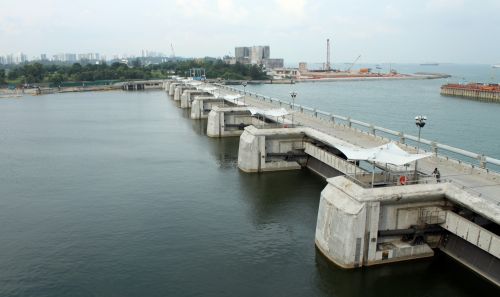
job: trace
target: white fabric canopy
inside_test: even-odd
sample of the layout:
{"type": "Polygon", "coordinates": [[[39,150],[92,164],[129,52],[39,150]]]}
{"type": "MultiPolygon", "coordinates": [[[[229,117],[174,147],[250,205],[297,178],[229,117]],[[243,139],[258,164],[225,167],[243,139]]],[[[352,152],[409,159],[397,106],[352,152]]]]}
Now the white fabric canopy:
{"type": "Polygon", "coordinates": [[[284,116],[290,113],[284,108],[275,109],[263,110],[257,108],[251,107],[248,108],[252,115],[258,114],[266,116],[277,117],[284,116]]]}
{"type": "Polygon", "coordinates": [[[217,87],[209,86],[200,86],[202,87],[197,87],[198,90],[201,90],[207,92],[211,92],[219,89],[217,87]]]}
{"type": "Polygon", "coordinates": [[[233,101],[242,97],[244,96],[240,95],[224,95],[223,98],[227,100],[233,100],[233,101]]]}
{"type": "Polygon", "coordinates": [[[388,143],[378,147],[363,149],[365,148],[359,148],[351,147],[340,145],[336,145],[336,148],[346,155],[349,160],[358,160],[391,164],[399,166],[421,159],[428,157],[433,153],[411,154],[403,150],[393,142],[388,143]]]}

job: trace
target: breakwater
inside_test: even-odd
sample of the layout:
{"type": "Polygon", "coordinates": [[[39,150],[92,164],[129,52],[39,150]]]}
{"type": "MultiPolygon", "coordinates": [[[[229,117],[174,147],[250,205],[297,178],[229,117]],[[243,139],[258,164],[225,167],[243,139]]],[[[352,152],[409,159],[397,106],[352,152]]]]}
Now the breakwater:
{"type": "Polygon", "coordinates": [[[469,84],[446,84],[441,87],[441,95],[464,97],[485,101],[500,102],[500,85],[496,84],[488,84],[473,83],[469,84]]]}

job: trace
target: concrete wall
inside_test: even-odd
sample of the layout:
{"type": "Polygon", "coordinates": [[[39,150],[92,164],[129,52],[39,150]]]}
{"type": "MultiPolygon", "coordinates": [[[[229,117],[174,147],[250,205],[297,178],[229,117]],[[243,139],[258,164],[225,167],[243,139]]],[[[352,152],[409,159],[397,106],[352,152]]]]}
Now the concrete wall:
{"type": "Polygon", "coordinates": [[[257,118],[253,117],[246,107],[224,107],[214,106],[208,115],[207,132],[207,136],[212,137],[226,137],[239,136],[244,132],[235,126],[237,125],[243,124],[243,126],[252,125],[262,125],[265,123],[257,118]]]}
{"type": "Polygon", "coordinates": [[[328,184],[321,194],[315,237],[316,244],[318,248],[325,256],[338,265],[345,268],[351,268],[360,266],[363,260],[361,254],[364,249],[364,238],[366,223],[366,204],[360,203],[335,186],[328,184]]]}
{"type": "Polygon", "coordinates": [[[174,95],[173,99],[176,101],[180,101],[181,99],[181,95],[182,95],[184,91],[189,90],[196,90],[196,88],[191,86],[184,85],[180,85],[175,88],[174,95]]]}
{"type": "Polygon", "coordinates": [[[445,87],[441,88],[441,94],[444,95],[452,96],[467,97],[482,100],[488,101],[499,102],[500,100],[500,92],[496,91],[492,91],[474,90],[463,89],[451,88],[450,88],[445,87]]]}
{"type": "Polygon", "coordinates": [[[295,161],[286,161],[279,158],[268,158],[267,153],[286,153],[294,149],[303,149],[303,140],[299,130],[293,128],[287,129],[258,129],[253,126],[247,126],[240,137],[240,141],[238,157],[238,166],[242,171],[249,172],[279,171],[284,170],[292,170],[301,169],[301,166],[295,161]]]}
{"type": "Polygon", "coordinates": [[[265,163],[265,136],[257,136],[245,129],[245,130],[240,137],[238,156],[238,166],[242,171],[247,172],[261,172],[261,163],[265,163]]]}
{"type": "Polygon", "coordinates": [[[215,98],[211,96],[195,96],[191,106],[191,113],[190,115],[191,119],[199,119],[208,118],[208,115],[211,109],[216,106],[222,106],[227,104],[224,99],[215,98]]]}
{"type": "Polygon", "coordinates": [[[181,104],[180,107],[183,108],[191,108],[192,104],[192,100],[193,101],[195,96],[204,96],[209,97],[209,96],[213,97],[211,94],[203,91],[197,90],[184,90],[182,94],[180,100],[181,100],[181,104]]]}
{"type": "Polygon", "coordinates": [[[485,229],[453,212],[447,211],[446,214],[445,221],[441,225],[447,230],[465,240],[497,258],[500,259],[500,237],[492,232],[485,229]]]}
{"type": "Polygon", "coordinates": [[[175,88],[180,85],[182,84],[179,83],[171,83],[169,87],[169,92],[167,93],[171,96],[173,96],[175,92],[175,88]]]}
{"type": "Polygon", "coordinates": [[[442,242],[440,249],[447,254],[474,271],[492,282],[498,286],[500,286],[500,259],[481,249],[478,249],[477,246],[458,236],[453,234],[447,234],[442,242]]]}

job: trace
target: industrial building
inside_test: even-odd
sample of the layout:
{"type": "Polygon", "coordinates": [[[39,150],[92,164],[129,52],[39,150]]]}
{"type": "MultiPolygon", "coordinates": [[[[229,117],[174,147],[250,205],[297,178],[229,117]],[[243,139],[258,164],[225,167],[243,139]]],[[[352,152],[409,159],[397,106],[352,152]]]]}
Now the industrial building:
{"type": "Polygon", "coordinates": [[[270,58],[270,46],[253,46],[249,47],[235,47],[235,56],[234,60],[230,58],[224,60],[231,64],[238,62],[244,64],[259,65],[263,65],[267,69],[271,69],[283,67],[284,61],[283,59],[270,58]]]}

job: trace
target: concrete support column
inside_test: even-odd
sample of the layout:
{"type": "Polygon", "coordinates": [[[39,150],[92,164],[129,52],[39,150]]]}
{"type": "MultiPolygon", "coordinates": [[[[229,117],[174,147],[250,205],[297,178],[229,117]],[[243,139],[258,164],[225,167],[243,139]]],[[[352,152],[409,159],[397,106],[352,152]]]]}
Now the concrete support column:
{"type": "Polygon", "coordinates": [[[191,119],[201,119],[203,114],[204,106],[204,101],[202,100],[195,100],[192,102],[191,111],[191,119]]]}
{"type": "Polygon", "coordinates": [[[174,91],[174,99],[175,101],[179,101],[180,99],[181,93],[182,95],[183,87],[181,86],[177,86],[174,91]]]}
{"type": "Polygon", "coordinates": [[[480,168],[484,168],[482,169],[486,168],[486,159],[483,153],[478,159],[479,159],[480,168]]]}
{"type": "Polygon", "coordinates": [[[366,225],[367,227],[365,232],[364,247],[365,245],[364,264],[368,266],[371,262],[376,261],[377,243],[379,226],[380,206],[380,202],[371,202],[367,204],[366,219],[366,225]]]}
{"type": "Polygon", "coordinates": [[[316,245],[323,254],[334,263],[344,268],[353,268],[362,266],[365,252],[364,244],[366,235],[366,207],[365,203],[361,203],[336,187],[329,183],[321,193],[315,237],[316,245]]]}
{"type": "Polygon", "coordinates": [[[265,136],[258,136],[251,134],[246,129],[240,137],[238,157],[238,166],[242,171],[247,172],[260,172],[262,167],[261,163],[265,163],[265,136]]]}
{"type": "Polygon", "coordinates": [[[210,137],[221,137],[223,133],[224,127],[224,113],[215,110],[211,110],[208,116],[207,127],[207,136],[210,137]]]}
{"type": "Polygon", "coordinates": [[[436,142],[432,142],[431,145],[432,152],[433,152],[436,157],[437,157],[438,153],[438,148],[436,142]]]}

